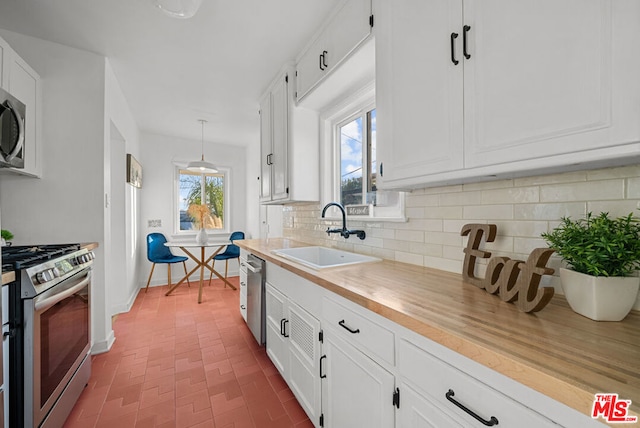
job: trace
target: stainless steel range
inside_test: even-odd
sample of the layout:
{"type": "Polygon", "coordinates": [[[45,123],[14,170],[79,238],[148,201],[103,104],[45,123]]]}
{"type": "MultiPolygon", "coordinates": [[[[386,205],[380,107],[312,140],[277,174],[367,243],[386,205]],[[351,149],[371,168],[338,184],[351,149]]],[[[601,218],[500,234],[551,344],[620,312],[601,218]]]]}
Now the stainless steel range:
{"type": "Polygon", "coordinates": [[[90,345],[90,304],[91,272],[94,254],[76,244],[14,247],[2,247],[3,270],[10,269],[16,271],[16,282],[9,285],[9,365],[10,369],[9,384],[9,421],[11,427],[61,427],[88,381],[91,372],[90,345]]]}

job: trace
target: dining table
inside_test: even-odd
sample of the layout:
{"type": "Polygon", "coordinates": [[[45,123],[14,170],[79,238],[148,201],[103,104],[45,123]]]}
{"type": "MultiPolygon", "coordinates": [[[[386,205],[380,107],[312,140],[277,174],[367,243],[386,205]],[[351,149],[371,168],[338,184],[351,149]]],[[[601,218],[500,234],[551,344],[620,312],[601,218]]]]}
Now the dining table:
{"type": "Polygon", "coordinates": [[[171,248],[175,247],[179,248],[191,259],[196,263],[196,266],[192,269],[179,281],[175,284],[171,286],[165,295],[169,295],[180,285],[184,282],[195,272],[200,268],[200,276],[198,296],[198,303],[201,303],[202,299],[203,288],[205,268],[214,274],[233,290],[237,288],[223,276],[215,270],[211,262],[215,256],[221,252],[231,242],[227,240],[225,241],[213,241],[205,243],[169,241],[163,245],[171,248]],[[200,249],[200,257],[198,257],[189,250],[200,249]],[[207,258],[206,251],[209,248],[214,249],[212,253],[207,258]]]}

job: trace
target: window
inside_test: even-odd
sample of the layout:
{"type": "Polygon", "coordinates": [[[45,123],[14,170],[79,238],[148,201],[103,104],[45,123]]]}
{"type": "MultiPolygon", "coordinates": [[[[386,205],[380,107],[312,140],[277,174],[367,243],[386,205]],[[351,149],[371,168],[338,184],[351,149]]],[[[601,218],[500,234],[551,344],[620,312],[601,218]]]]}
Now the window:
{"type": "Polygon", "coordinates": [[[406,221],[404,210],[404,192],[380,190],[377,185],[380,181],[377,176],[378,169],[376,128],[377,114],[375,103],[375,83],[371,82],[360,89],[348,94],[342,99],[321,111],[321,137],[324,143],[321,147],[321,186],[322,204],[337,200],[346,207],[349,217],[363,221],[382,221],[401,222],[406,221]]]}
{"type": "Polygon", "coordinates": [[[344,206],[373,204],[375,200],[376,184],[376,140],[375,136],[376,110],[372,109],[366,109],[357,115],[338,125],[338,133],[340,141],[340,201],[344,206]]]}
{"type": "Polygon", "coordinates": [[[176,232],[181,233],[199,229],[203,223],[206,229],[222,232],[227,232],[228,210],[228,186],[227,171],[203,174],[178,168],[177,173],[177,219],[176,232]]]}

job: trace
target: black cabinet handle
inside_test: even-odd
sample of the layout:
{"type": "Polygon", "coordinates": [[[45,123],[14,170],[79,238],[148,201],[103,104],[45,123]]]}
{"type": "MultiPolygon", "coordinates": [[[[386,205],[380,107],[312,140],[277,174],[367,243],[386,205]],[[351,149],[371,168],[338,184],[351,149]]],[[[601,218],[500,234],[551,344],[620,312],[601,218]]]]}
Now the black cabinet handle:
{"type": "Polygon", "coordinates": [[[267,154],[267,159],[266,161],[267,165],[273,165],[271,158],[273,155],[274,154],[269,154],[268,156],[267,154]]]}
{"type": "Polygon", "coordinates": [[[282,318],[280,322],[280,332],[281,336],[285,336],[284,325],[287,320],[285,319],[287,318],[282,318]]]}
{"type": "Polygon", "coordinates": [[[463,30],[463,54],[466,59],[470,59],[471,55],[468,53],[467,48],[467,35],[469,31],[472,28],[468,25],[464,25],[463,30]]]}
{"type": "Polygon", "coordinates": [[[326,359],[326,355],[324,355],[320,357],[319,364],[320,378],[326,378],[326,374],[323,373],[323,365],[322,363],[323,359],[326,359]]]}
{"type": "Polygon", "coordinates": [[[451,33],[450,37],[451,49],[451,60],[454,65],[458,65],[459,61],[455,59],[455,40],[458,36],[458,33],[453,32],[455,33],[451,33]]]}
{"type": "Polygon", "coordinates": [[[322,56],[322,63],[324,67],[323,70],[327,68],[328,66],[326,62],[326,56],[328,53],[328,51],[324,50],[322,56]]]}
{"type": "Polygon", "coordinates": [[[342,327],[348,331],[353,334],[356,334],[360,332],[360,330],[358,329],[353,330],[345,324],[345,320],[341,320],[338,324],[342,327]]]}
{"type": "Polygon", "coordinates": [[[486,426],[491,426],[498,425],[499,422],[497,418],[492,415],[488,421],[484,419],[471,410],[466,407],[462,404],[452,398],[455,394],[453,390],[449,389],[445,395],[446,399],[464,411],[475,419],[481,423],[486,426]]]}
{"type": "Polygon", "coordinates": [[[241,307],[240,305],[241,309],[244,309],[242,310],[246,309],[245,305],[241,305],[241,307]]]}

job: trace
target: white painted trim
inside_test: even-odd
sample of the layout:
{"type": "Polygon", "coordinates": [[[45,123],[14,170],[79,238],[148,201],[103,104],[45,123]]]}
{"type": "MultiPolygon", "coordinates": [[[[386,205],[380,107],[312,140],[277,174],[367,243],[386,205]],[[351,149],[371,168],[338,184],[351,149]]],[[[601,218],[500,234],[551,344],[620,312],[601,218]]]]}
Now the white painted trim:
{"type": "Polygon", "coordinates": [[[94,342],[91,348],[91,355],[95,355],[104,353],[109,352],[115,341],[115,334],[112,328],[107,336],[106,340],[98,342],[94,342]]]}

